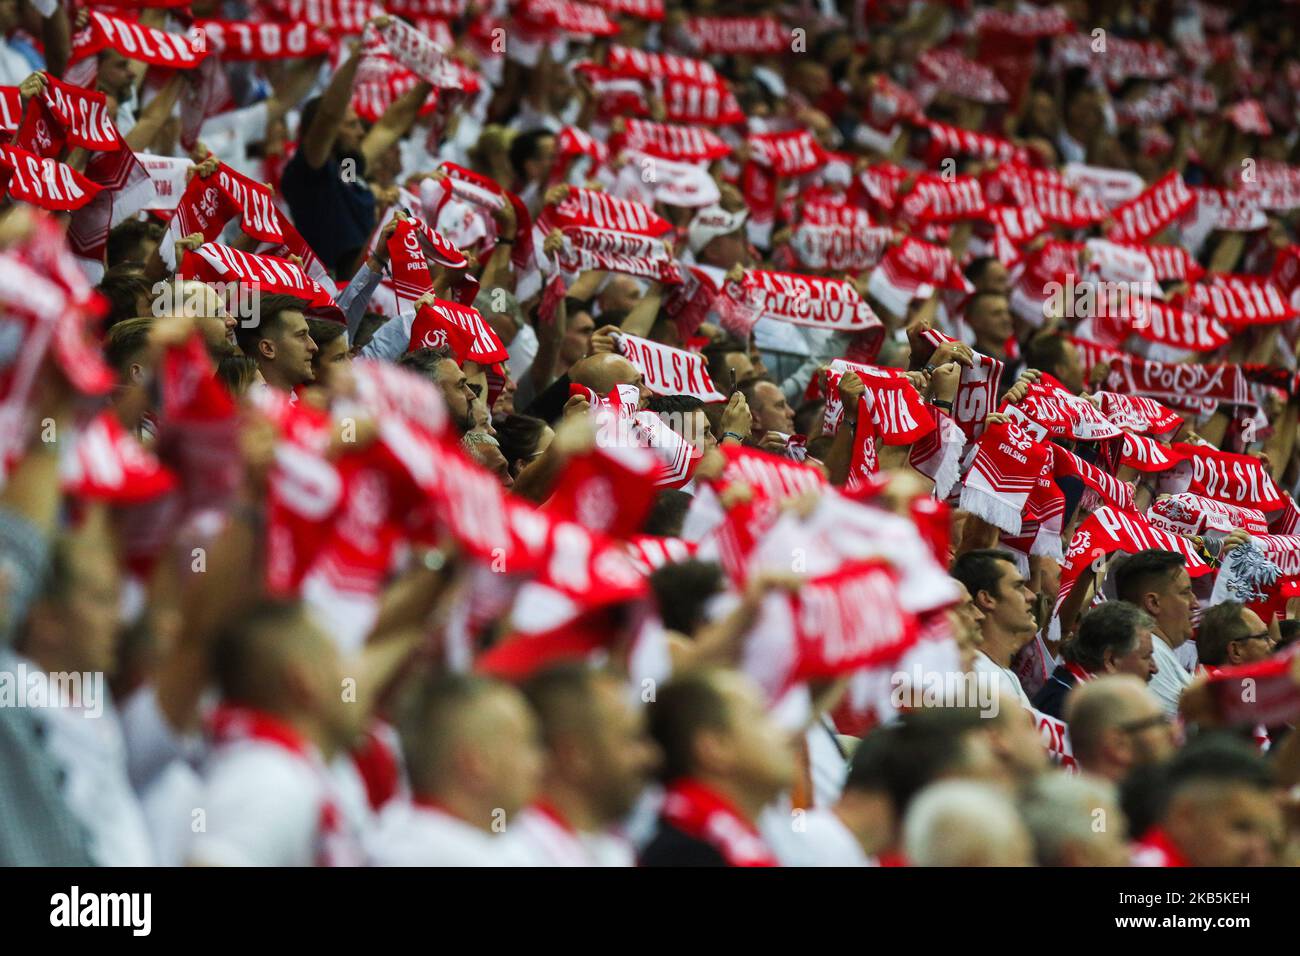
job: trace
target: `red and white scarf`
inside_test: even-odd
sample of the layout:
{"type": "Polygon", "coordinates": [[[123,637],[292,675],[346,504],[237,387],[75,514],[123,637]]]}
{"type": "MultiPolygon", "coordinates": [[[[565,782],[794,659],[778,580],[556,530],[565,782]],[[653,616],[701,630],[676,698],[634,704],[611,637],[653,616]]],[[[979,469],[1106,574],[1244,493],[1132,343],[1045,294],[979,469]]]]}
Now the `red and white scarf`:
{"type": "Polygon", "coordinates": [[[710,377],[703,357],[698,354],[675,348],[622,332],[616,338],[617,350],[642,372],[645,385],[657,395],[689,395],[709,403],[727,401],[727,396],[720,392],[710,377]]]}
{"type": "Polygon", "coordinates": [[[791,36],[790,30],[774,17],[709,17],[697,16],[686,19],[683,30],[696,50],[702,55],[725,54],[757,55],[787,52],[790,46],[791,36]]]}
{"type": "Polygon", "coordinates": [[[1029,385],[1024,399],[1018,404],[1018,408],[1032,420],[1045,428],[1053,437],[1092,441],[1114,438],[1121,434],[1121,429],[1104,416],[1091,402],[1073,395],[1047,373],[1042,373],[1040,380],[1029,385]]]}
{"type": "Polygon", "coordinates": [[[762,311],[764,316],[797,325],[851,331],[884,328],[879,319],[850,282],[813,276],[754,269],[747,273],[762,296],[762,311]]]}
{"type": "Polygon", "coordinates": [[[1234,324],[1269,324],[1287,321],[1296,316],[1296,311],[1273,283],[1265,277],[1239,274],[1215,274],[1192,286],[1186,299],[1208,314],[1234,324]]]}
{"type": "Polygon", "coordinates": [[[972,176],[960,176],[950,179],[930,174],[924,174],[917,179],[912,189],[901,201],[901,215],[911,223],[949,223],[967,219],[983,219],[987,217],[988,209],[979,179],[972,176]]]}
{"type": "Polygon", "coordinates": [[[970,156],[988,160],[1007,161],[1028,164],[1028,151],[1004,138],[976,132],[960,127],[934,121],[925,121],[924,126],[931,138],[929,152],[931,157],[941,158],[956,155],[970,156]]]}
{"type": "Polygon", "coordinates": [[[435,347],[444,343],[459,353],[463,348],[465,357],[485,366],[506,360],[508,353],[495,332],[478,311],[472,307],[436,298],[433,304],[421,308],[412,325],[410,344],[412,350],[425,347],[435,347]]]}
{"type": "Polygon", "coordinates": [[[208,42],[225,62],[250,61],[271,61],[297,57],[314,57],[329,53],[334,41],[322,30],[308,22],[280,23],[272,21],[231,21],[211,19],[196,19],[192,28],[204,31],[208,42]]]}
{"type": "Polygon", "coordinates": [[[327,290],[313,279],[297,264],[281,258],[250,253],[216,243],[205,243],[196,250],[187,251],[177,272],[179,277],[194,278],[204,282],[236,282],[256,288],[267,294],[286,294],[300,299],[313,309],[338,309],[327,290]]]}
{"type": "Polygon", "coordinates": [[[274,17],[290,23],[308,22],[328,31],[335,31],[345,34],[361,33],[369,19],[383,12],[379,5],[368,0],[272,0],[267,6],[274,17]]]}
{"type": "Polygon", "coordinates": [[[817,224],[802,221],[796,227],[791,238],[791,246],[800,264],[807,268],[836,272],[857,271],[873,268],[880,263],[896,234],[893,229],[885,227],[862,228],[843,224],[817,224]]]}
{"type": "MultiPolygon", "coordinates": [[[[1002,374],[1003,363],[999,360],[974,351],[971,367],[963,367],[956,397],[953,404],[953,418],[968,439],[977,438],[982,430],[985,418],[996,409],[997,397],[996,391],[1002,374]]],[[[936,348],[945,343],[957,341],[936,329],[922,331],[922,338],[936,348]]]]}
{"type": "Polygon", "coordinates": [[[899,602],[898,575],[887,561],[877,559],[846,562],[829,574],[809,579],[789,598],[798,656],[792,680],[831,678],[897,660],[916,640],[918,635],[916,620],[899,602]]]}
{"type": "Polygon", "coordinates": [[[224,164],[220,164],[215,172],[204,178],[196,176],[190,180],[168,225],[168,232],[158,251],[166,264],[174,267],[174,243],[194,233],[201,233],[207,243],[217,239],[230,219],[239,213],[241,229],[248,235],[262,241],[283,244],[286,240],[274,194],[267,186],[237,172],[224,164]]]}
{"type": "Polygon", "coordinates": [[[754,824],[745,819],[731,803],[713,790],[694,780],[679,779],[668,786],[661,813],[664,821],[691,837],[711,845],[723,856],[728,865],[739,867],[770,867],[780,865],[767,847],[754,824]]]}
{"type": "Polygon", "coordinates": [[[1119,464],[1147,473],[1165,472],[1176,468],[1186,460],[1186,456],[1173,450],[1170,446],[1143,435],[1127,431],[1124,437],[1119,464]]]}
{"type": "Polygon", "coordinates": [[[72,37],[71,65],[111,48],[126,58],[144,62],[153,66],[177,69],[195,69],[207,56],[209,52],[197,33],[186,35],[168,32],[144,25],[135,20],[111,15],[92,8],[87,26],[72,37]]]}
{"type": "Polygon", "coordinates": [[[979,439],[961,492],[960,507],[1013,536],[1021,532],[1023,512],[1040,476],[1050,459],[1051,451],[1047,446],[1036,440],[1015,420],[986,427],[979,439]]]}
{"type": "Polygon", "coordinates": [[[1252,508],[1265,512],[1272,512],[1285,507],[1285,502],[1271,476],[1258,458],[1219,451],[1212,446],[1178,443],[1171,446],[1174,451],[1187,457],[1191,463],[1191,482],[1188,489],[1191,493],[1234,505],[1252,508]]]}
{"type": "Polygon", "coordinates": [[[1180,493],[1160,497],[1148,510],[1146,517],[1154,527],[1187,536],[1200,536],[1207,530],[1226,532],[1241,528],[1253,535],[1267,535],[1269,531],[1268,523],[1263,513],[1257,509],[1229,504],[1191,493],[1180,493]]]}
{"type": "Polygon", "coordinates": [[[1158,436],[1168,434],[1182,425],[1184,420],[1179,415],[1153,399],[1107,391],[1097,391],[1094,396],[1100,400],[1102,414],[1123,429],[1158,436]]]}
{"type": "Polygon", "coordinates": [[[1196,199],[1178,172],[1171,172],[1134,199],[1116,208],[1112,214],[1116,224],[1107,237],[1114,241],[1144,241],[1159,233],[1173,223],[1191,208],[1196,199]]]}
{"type": "Polygon", "coordinates": [[[615,153],[624,148],[665,159],[692,163],[717,159],[731,154],[731,147],[715,133],[707,129],[661,123],[635,118],[629,118],[623,133],[615,137],[610,144],[610,150],[615,153]]]}
{"type": "Polygon", "coordinates": [[[10,199],[25,202],[50,211],[68,211],[80,209],[93,201],[104,188],[92,182],[70,166],[51,158],[40,156],[8,144],[0,144],[0,181],[10,199]]]}

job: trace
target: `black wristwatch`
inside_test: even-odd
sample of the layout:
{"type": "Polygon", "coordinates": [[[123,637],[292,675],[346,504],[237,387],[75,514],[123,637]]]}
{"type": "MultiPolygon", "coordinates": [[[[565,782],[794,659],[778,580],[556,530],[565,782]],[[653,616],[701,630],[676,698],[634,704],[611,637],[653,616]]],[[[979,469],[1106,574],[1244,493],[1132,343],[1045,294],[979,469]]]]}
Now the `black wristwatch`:
{"type": "Polygon", "coordinates": [[[941,408],[951,413],[953,410],[953,403],[950,401],[932,398],[929,403],[936,407],[941,408]]]}

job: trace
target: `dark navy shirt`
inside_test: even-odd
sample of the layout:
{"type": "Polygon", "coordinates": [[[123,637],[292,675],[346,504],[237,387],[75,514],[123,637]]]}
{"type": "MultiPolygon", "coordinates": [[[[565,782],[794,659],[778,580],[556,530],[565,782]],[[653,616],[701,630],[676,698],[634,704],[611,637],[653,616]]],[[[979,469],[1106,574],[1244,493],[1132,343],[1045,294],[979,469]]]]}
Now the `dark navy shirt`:
{"type": "Polygon", "coordinates": [[[352,182],[344,182],[339,160],[332,156],[317,169],[311,169],[301,151],[297,151],[285,167],[281,186],[296,228],[329,271],[339,275],[353,268],[375,225],[375,198],[360,175],[352,182]]]}

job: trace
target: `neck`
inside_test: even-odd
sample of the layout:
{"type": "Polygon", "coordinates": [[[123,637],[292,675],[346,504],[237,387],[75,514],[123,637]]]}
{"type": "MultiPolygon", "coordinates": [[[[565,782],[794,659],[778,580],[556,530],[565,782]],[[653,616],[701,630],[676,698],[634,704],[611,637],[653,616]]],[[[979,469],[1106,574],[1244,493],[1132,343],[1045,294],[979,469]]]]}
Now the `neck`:
{"type": "Polygon", "coordinates": [[[1019,636],[1003,630],[991,622],[986,622],[990,625],[983,632],[983,641],[978,648],[990,659],[1002,667],[1009,667],[1014,654],[1026,643],[1019,636]]]}
{"type": "Polygon", "coordinates": [[[549,805],[563,820],[568,826],[577,831],[589,833],[604,829],[605,824],[600,815],[585,797],[580,789],[570,786],[565,781],[549,780],[542,785],[538,794],[537,802],[549,805]]]}
{"type": "Polygon", "coordinates": [[[701,773],[694,778],[698,783],[713,790],[728,801],[750,824],[755,824],[764,806],[771,800],[773,795],[760,795],[739,786],[733,781],[701,773]]]}
{"type": "Polygon", "coordinates": [[[266,384],[274,388],[284,391],[291,392],[298,382],[289,380],[283,371],[273,364],[259,364],[259,369],[266,384]]]}
{"type": "Polygon", "coordinates": [[[985,355],[1001,359],[1005,357],[1004,353],[1005,341],[995,340],[985,336],[977,334],[975,344],[975,350],[985,355]]]}
{"type": "Polygon", "coordinates": [[[1158,627],[1151,633],[1161,638],[1170,649],[1176,649],[1186,642],[1187,638],[1186,635],[1181,636],[1176,639],[1169,637],[1162,627],[1158,627]]]}
{"type": "Polygon", "coordinates": [[[872,806],[870,799],[864,800],[851,793],[846,793],[831,811],[853,835],[866,855],[873,856],[879,854],[888,844],[892,834],[890,828],[872,806]]]}
{"type": "Polygon", "coordinates": [[[493,833],[493,817],[494,807],[484,806],[482,802],[471,794],[455,789],[436,792],[426,790],[416,793],[417,798],[427,800],[438,805],[457,819],[479,830],[489,833],[493,833]]]}

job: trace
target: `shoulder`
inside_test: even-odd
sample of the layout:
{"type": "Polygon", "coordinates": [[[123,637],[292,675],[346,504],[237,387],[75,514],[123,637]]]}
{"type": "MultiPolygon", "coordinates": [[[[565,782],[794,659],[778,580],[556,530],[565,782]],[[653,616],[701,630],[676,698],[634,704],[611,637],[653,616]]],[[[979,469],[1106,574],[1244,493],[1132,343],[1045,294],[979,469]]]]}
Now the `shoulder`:
{"type": "Polygon", "coordinates": [[[711,844],[688,835],[674,826],[661,820],[654,837],[642,852],[639,862],[642,867],[719,867],[728,866],[725,857],[711,844]]]}

